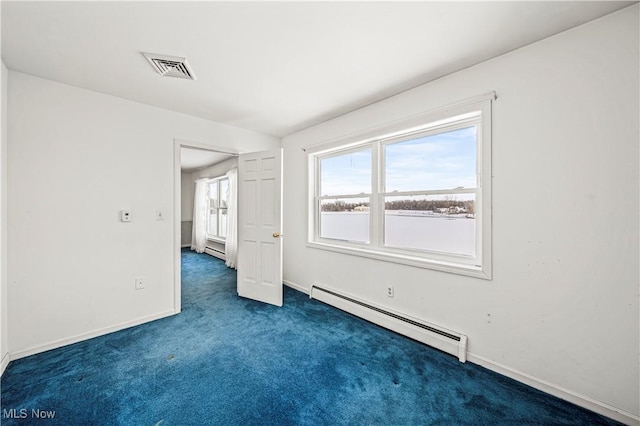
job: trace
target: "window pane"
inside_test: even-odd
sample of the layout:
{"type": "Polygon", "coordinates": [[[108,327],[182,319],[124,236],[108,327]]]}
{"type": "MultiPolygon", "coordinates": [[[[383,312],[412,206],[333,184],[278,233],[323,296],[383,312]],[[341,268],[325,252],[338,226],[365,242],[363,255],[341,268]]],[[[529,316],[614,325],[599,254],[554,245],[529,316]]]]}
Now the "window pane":
{"type": "Polygon", "coordinates": [[[219,182],[215,181],[209,184],[209,189],[210,209],[214,209],[218,207],[217,201],[218,197],[218,183],[219,182]]]}
{"type": "Polygon", "coordinates": [[[396,196],[385,197],[384,236],[385,246],[399,248],[434,251],[452,254],[475,256],[475,194],[444,194],[446,195],[396,196]]]}
{"type": "Polygon", "coordinates": [[[473,126],[424,137],[419,137],[401,142],[388,144],[385,148],[385,166],[386,192],[401,191],[415,191],[441,189],[451,189],[460,187],[469,188],[476,188],[476,138],[477,126],[473,126]]]}
{"type": "Polygon", "coordinates": [[[210,211],[208,223],[208,229],[207,231],[208,235],[215,236],[217,235],[217,210],[215,209],[210,210],[210,211]]]}
{"type": "Polygon", "coordinates": [[[371,193],[371,148],[366,148],[361,150],[340,155],[326,158],[320,160],[320,171],[321,175],[320,190],[320,195],[324,196],[354,194],[367,194],[371,193]]]}
{"type": "Polygon", "coordinates": [[[220,207],[227,207],[228,191],[229,183],[228,179],[223,179],[221,180],[220,181],[220,207]]]}
{"type": "Polygon", "coordinates": [[[227,209],[221,209],[219,210],[220,214],[220,229],[219,236],[225,238],[226,238],[227,234],[227,209]]]}
{"type": "Polygon", "coordinates": [[[369,234],[370,213],[369,212],[370,199],[366,197],[355,199],[340,199],[322,200],[320,211],[320,237],[325,238],[365,243],[369,243],[370,239],[369,234]]]}

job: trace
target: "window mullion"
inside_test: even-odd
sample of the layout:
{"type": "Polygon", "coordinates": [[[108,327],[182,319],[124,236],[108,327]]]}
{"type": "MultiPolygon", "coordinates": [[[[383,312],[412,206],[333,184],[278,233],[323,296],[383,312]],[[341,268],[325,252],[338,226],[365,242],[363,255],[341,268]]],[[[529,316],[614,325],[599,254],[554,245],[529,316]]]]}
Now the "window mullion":
{"type": "Polygon", "coordinates": [[[371,194],[369,193],[362,193],[358,194],[354,194],[334,195],[329,195],[316,197],[318,201],[326,200],[339,199],[363,198],[367,198],[371,196],[371,194]]]}
{"type": "Polygon", "coordinates": [[[321,233],[321,203],[320,199],[321,195],[320,191],[321,181],[321,162],[317,155],[314,159],[314,192],[315,196],[313,201],[314,221],[313,225],[314,227],[314,232],[313,236],[314,240],[320,239],[321,233]]]}
{"type": "Polygon", "coordinates": [[[216,229],[215,231],[216,233],[215,237],[219,237],[220,235],[220,199],[221,193],[220,188],[221,190],[220,179],[216,180],[216,203],[215,207],[216,225],[216,229]]]}
{"type": "Polygon", "coordinates": [[[382,246],[383,210],[384,205],[381,202],[380,196],[382,180],[381,179],[381,167],[380,144],[377,140],[372,143],[372,156],[371,185],[372,189],[370,211],[370,223],[371,245],[375,247],[380,247],[382,246]]]}
{"type": "Polygon", "coordinates": [[[385,191],[380,193],[387,196],[406,196],[427,195],[458,194],[473,194],[477,193],[478,188],[454,188],[452,189],[431,190],[409,191],[395,191],[386,193],[385,191]]]}

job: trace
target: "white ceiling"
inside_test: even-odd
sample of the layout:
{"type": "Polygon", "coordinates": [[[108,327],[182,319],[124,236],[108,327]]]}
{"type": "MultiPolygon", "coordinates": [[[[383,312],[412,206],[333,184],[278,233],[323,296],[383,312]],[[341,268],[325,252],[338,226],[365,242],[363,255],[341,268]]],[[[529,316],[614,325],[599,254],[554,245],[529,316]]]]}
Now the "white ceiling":
{"type": "Polygon", "coordinates": [[[2,59],[8,68],[76,86],[276,136],[283,136],[536,41],[635,3],[631,2],[254,2],[26,2],[2,1],[2,59]],[[187,57],[197,76],[197,82],[157,75],[142,55],[142,51],[161,54],[187,57]]]}
{"type": "Polygon", "coordinates": [[[193,148],[183,148],[181,150],[181,170],[184,172],[190,172],[212,165],[233,157],[233,154],[226,154],[221,152],[211,151],[193,148]]]}

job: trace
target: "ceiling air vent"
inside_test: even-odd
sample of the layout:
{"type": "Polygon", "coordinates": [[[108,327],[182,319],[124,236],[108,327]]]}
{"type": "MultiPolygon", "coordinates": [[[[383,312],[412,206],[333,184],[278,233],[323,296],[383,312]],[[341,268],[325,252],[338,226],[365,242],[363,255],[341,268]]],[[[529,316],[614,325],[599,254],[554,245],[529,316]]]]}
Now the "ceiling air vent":
{"type": "Polygon", "coordinates": [[[153,67],[160,75],[165,76],[176,77],[194,80],[196,80],[196,76],[185,58],[146,53],[141,52],[153,67]]]}

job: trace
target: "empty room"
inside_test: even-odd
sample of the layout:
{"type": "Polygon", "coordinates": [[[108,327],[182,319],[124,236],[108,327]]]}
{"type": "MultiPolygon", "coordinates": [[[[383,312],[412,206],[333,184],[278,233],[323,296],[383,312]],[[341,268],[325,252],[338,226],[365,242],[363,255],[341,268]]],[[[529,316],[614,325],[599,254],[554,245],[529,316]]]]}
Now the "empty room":
{"type": "Polygon", "coordinates": [[[161,2],[1,1],[0,296],[0,420],[1,424],[120,425],[330,425],[341,424],[376,425],[640,425],[640,6],[637,1],[471,2],[161,2]]]}

